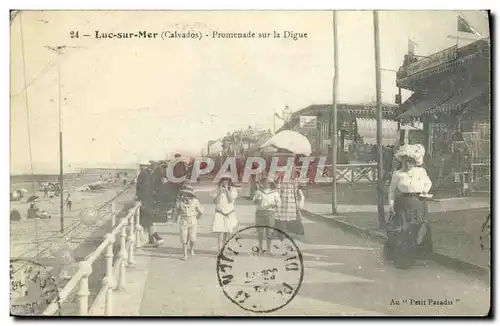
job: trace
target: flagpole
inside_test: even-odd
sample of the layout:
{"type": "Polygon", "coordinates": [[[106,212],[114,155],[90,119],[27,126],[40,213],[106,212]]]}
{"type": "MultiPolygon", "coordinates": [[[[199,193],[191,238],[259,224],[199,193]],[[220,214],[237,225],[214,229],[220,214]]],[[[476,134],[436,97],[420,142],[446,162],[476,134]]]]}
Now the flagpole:
{"type": "Polygon", "coordinates": [[[59,141],[60,163],[60,232],[63,233],[64,231],[64,192],[63,169],[63,136],[62,121],[61,98],[61,94],[60,71],[60,63],[57,64],[58,82],[58,95],[59,117],[59,141]]]}
{"type": "MultiPolygon", "coordinates": [[[[458,37],[458,38],[462,40],[474,41],[478,41],[478,39],[473,38],[469,38],[461,36],[458,37]]],[[[457,37],[457,36],[452,35],[448,35],[447,38],[453,39],[457,39],[457,37]]]]}
{"type": "Polygon", "coordinates": [[[381,72],[380,63],[379,30],[378,11],[373,11],[374,34],[375,56],[376,82],[376,92],[377,108],[376,112],[377,132],[376,134],[377,138],[377,170],[378,174],[377,183],[378,211],[379,227],[381,228],[385,226],[384,205],[384,193],[383,170],[382,141],[382,101],[381,97],[382,93],[381,88],[381,72]]]}
{"type": "Polygon", "coordinates": [[[459,20],[460,18],[458,13],[457,16],[457,25],[456,40],[456,46],[458,50],[459,47],[459,20]]]}
{"type": "Polygon", "coordinates": [[[338,66],[338,44],[337,21],[337,12],[333,10],[333,30],[334,62],[333,90],[332,97],[332,109],[330,113],[331,142],[332,153],[331,155],[332,173],[331,171],[332,179],[332,214],[337,214],[337,187],[336,178],[337,156],[337,106],[338,84],[339,73],[338,66]]]}
{"type": "Polygon", "coordinates": [[[23,34],[23,29],[22,14],[19,10],[18,12],[13,14],[12,21],[18,13],[19,14],[21,43],[22,58],[23,64],[24,89],[25,105],[26,109],[27,123],[28,145],[29,149],[30,172],[32,179],[32,194],[35,195],[35,187],[33,175],[34,171],[33,170],[32,147],[30,123],[30,114],[28,97],[27,84],[26,64],[25,55],[25,50],[24,46],[25,42],[23,34]]]}

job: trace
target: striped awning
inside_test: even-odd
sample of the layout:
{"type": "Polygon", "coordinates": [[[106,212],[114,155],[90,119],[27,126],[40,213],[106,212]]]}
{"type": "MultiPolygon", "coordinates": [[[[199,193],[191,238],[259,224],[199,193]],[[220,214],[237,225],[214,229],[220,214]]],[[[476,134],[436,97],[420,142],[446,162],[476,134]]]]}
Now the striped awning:
{"type": "Polygon", "coordinates": [[[424,112],[431,109],[435,108],[450,99],[452,95],[445,92],[431,93],[427,94],[416,92],[409,97],[405,102],[400,105],[400,110],[404,112],[400,114],[398,118],[402,119],[412,117],[420,116],[424,112]]]}
{"type": "MultiPolygon", "coordinates": [[[[357,129],[358,135],[362,138],[363,142],[373,145],[377,144],[377,124],[375,119],[356,118],[357,129]]],[[[390,120],[382,119],[382,146],[392,145],[396,144],[399,140],[398,121],[390,120]]]]}
{"type": "Polygon", "coordinates": [[[457,90],[453,93],[448,93],[444,92],[440,94],[430,94],[426,96],[422,94],[415,93],[406,101],[401,105],[401,109],[405,111],[397,117],[401,119],[412,117],[416,117],[425,114],[429,114],[433,112],[443,112],[450,111],[462,105],[471,101],[485,93],[489,92],[489,82],[478,85],[472,85],[468,84],[457,90]]]}
{"type": "Polygon", "coordinates": [[[423,113],[428,114],[433,112],[437,112],[441,113],[453,110],[457,107],[467,103],[490,91],[490,83],[489,82],[479,85],[467,85],[458,91],[457,90],[456,94],[447,101],[435,108],[423,113]]]}

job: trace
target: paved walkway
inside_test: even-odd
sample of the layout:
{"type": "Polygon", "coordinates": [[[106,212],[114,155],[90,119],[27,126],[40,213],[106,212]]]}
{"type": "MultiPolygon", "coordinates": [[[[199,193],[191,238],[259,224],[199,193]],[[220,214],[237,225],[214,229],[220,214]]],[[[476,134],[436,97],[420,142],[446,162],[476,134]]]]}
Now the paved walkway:
{"type": "MultiPolygon", "coordinates": [[[[468,198],[452,198],[442,199],[437,202],[428,202],[429,213],[434,213],[456,211],[473,209],[484,208],[490,208],[491,204],[489,198],[479,197],[472,197],[468,198]]],[[[339,204],[337,207],[337,211],[339,215],[347,213],[358,212],[367,212],[378,213],[377,206],[372,204],[364,205],[351,205],[339,204]]],[[[331,214],[331,203],[321,203],[306,201],[305,205],[305,209],[321,214],[331,214]]],[[[389,206],[385,205],[385,211],[388,212],[389,206]]]]}
{"type": "MultiPolygon", "coordinates": [[[[490,251],[480,251],[480,241],[481,229],[487,215],[490,211],[490,202],[488,198],[480,197],[473,197],[469,198],[454,198],[442,199],[438,202],[429,202],[429,213],[426,219],[432,224],[434,245],[438,252],[463,261],[488,268],[490,264],[490,251]]],[[[375,233],[384,234],[378,227],[378,214],[376,205],[338,205],[336,215],[331,215],[331,204],[305,202],[305,209],[311,212],[322,215],[326,218],[341,221],[360,229],[375,233]]],[[[385,207],[386,216],[388,215],[389,207],[385,207]]]]}
{"type": "MultiPolygon", "coordinates": [[[[382,262],[380,255],[380,244],[346,233],[339,229],[305,219],[306,235],[295,241],[302,253],[305,273],[297,295],[289,304],[268,315],[328,315],[335,316],[350,315],[363,316],[386,315],[485,315],[489,309],[489,284],[430,262],[425,266],[418,266],[409,270],[399,270],[382,262]],[[426,304],[417,304],[419,299],[426,304]]],[[[114,315],[127,316],[178,316],[201,315],[262,316],[262,314],[245,311],[226,298],[218,282],[216,268],[217,240],[210,230],[213,207],[205,197],[203,201],[207,214],[202,218],[197,245],[197,255],[186,261],[181,260],[181,247],[177,227],[169,224],[160,226],[159,232],[166,242],[159,248],[145,247],[137,251],[135,266],[128,269],[126,290],[114,293],[114,315]]],[[[238,261],[241,265],[238,272],[267,270],[282,259],[276,254],[269,256],[255,256],[243,250],[238,261]]],[[[241,229],[254,223],[253,208],[246,200],[239,200],[237,212],[241,229]]],[[[265,309],[271,307],[274,299],[254,294],[252,299],[265,309]]],[[[244,248],[250,248],[256,242],[256,238],[246,237],[241,240],[244,248]]],[[[104,311],[104,302],[98,302],[94,315],[102,315],[104,311]]]]}

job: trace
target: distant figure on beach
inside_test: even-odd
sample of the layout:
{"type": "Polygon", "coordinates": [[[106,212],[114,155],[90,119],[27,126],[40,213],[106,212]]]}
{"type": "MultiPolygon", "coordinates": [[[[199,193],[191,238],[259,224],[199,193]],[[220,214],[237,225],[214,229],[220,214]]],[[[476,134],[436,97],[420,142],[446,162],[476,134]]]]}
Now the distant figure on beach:
{"type": "Polygon", "coordinates": [[[21,216],[18,210],[15,209],[11,211],[10,216],[10,221],[19,221],[21,220],[21,216]]]}
{"type": "Polygon", "coordinates": [[[31,202],[30,207],[27,212],[27,218],[30,219],[38,218],[45,219],[49,219],[52,217],[45,211],[40,212],[39,208],[34,204],[36,203],[32,203],[31,202]]]}
{"type": "Polygon", "coordinates": [[[72,209],[72,199],[71,194],[68,193],[66,200],[66,203],[67,209],[70,213],[72,209]]]}

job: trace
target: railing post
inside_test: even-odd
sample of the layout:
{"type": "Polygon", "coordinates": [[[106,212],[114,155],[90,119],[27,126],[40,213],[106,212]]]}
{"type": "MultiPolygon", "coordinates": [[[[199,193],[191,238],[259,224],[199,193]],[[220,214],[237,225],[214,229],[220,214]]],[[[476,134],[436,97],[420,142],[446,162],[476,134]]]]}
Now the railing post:
{"type": "Polygon", "coordinates": [[[113,312],[113,292],[112,294],[113,288],[113,284],[107,276],[106,275],[103,279],[102,283],[103,285],[103,289],[104,287],[106,288],[105,293],[105,315],[107,316],[111,316],[113,312]]]}
{"type": "MultiPolygon", "coordinates": [[[[119,251],[120,262],[119,271],[118,282],[117,286],[118,290],[122,290],[124,288],[126,275],[125,265],[127,261],[126,240],[127,235],[126,232],[126,224],[124,224],[121,229],[120,238],[120,253],[119,251]]],[[[124,219],[128,218],[126,216],[122,218],[124,219]]]]}
{"type": "Polygon", "coordinates": [[[106,287],[105,312],[106,316],[112,315],[112,300],[114,284],[113,261],[113,255],[114,257],[113,249],[113,245],[115,241],[115,236],[109,233],[107,233],[105,241],[109,242],[108,243],[107,250],[105,257],[106,257],[106,275],[103,281],[103,287],[106,287]]]}
{"type": "Polygon", "coordinates": [[[136,248],[139,248],[141,245],[141,239],[142,227],[140,224],[140,208],[141,206],[140,203],[136,210],[135,215],[135,228],[136,226],[135,232],[136,236],[135,241],[136,248]]]}
{"type": "Polygon", "coordinates": [[[111,224],[112,222],[112,227],[114,228],[116,224],[116,200],[113,200],[111,206],[112,221],[111,224]]]}
{"type": "Polygon", "coordinates": [[[134,254],[135,244],[135,236],[136,236],[134,231],[135,229],[134,225],[135,221],[135,217],[136,209],[135,207],[130,213],[128,217],[129,234],[128,237],[129,244],[128,251],[129,249],[128,256],[128,263],[127,261],[128,266],[135,264],[134,254]]]}
{"type": "Polygon", "coordinates": [[[79,283],[79,287],[77,295],[79,300],[79,315],[84,316],[88,315],[88,297],[90,294],[88,284],[88,279],[92,271],[92,265],[85,261],[79,263],[79,268],[82,273],[82,277],[79,283]]]}

